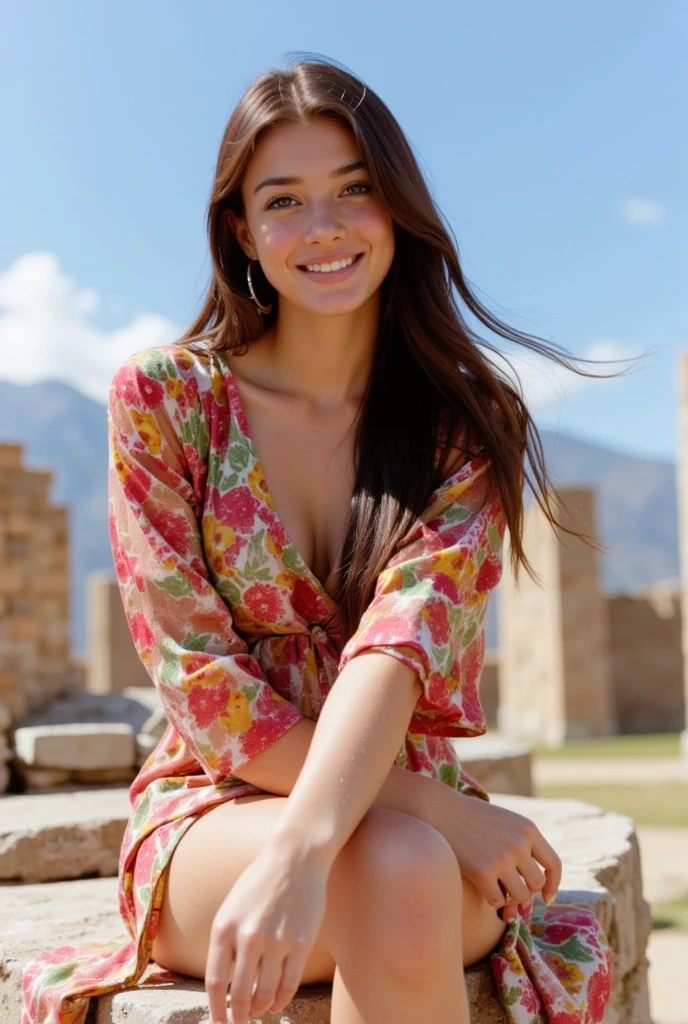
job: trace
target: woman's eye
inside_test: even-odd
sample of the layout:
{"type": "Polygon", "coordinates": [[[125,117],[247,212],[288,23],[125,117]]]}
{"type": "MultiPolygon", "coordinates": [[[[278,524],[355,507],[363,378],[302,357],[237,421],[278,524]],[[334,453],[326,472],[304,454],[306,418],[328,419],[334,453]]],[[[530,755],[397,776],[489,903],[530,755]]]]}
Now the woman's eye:
{"type": "MultiPolygon", "coordinates": [[[[285,201],[290,204],[293,197],[287,196],[279,196],[268,202],[266,206],[266,210],[275,209],[288,209],[289,205],[278,205],[285,201]]],[[[354,182],[345,187],[344,194],[350,189],[364,188],[365,192],[360,192],[348,193],[352,195],[361,195],[366,193],[372,191],[372,186],[365,182],[354,182]]]]}

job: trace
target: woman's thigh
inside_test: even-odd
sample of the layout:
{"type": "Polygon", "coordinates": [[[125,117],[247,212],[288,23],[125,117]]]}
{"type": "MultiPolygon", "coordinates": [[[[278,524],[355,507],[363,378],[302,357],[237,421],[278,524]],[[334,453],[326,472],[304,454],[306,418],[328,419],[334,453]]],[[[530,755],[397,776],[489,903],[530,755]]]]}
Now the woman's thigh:
{"type": "MultiPolygon", "coordinates": [[[[288,798],[269,794],[236,798],[216,806],[199,817],[180,840],[170,860],[157,933],[153,945],[152,956],[155,963],[164,968],[200,979],[204,978],[212,922],[219,908],[235,882],[272,836],[288,798]]],[[[302,984],[332,980],[335,962],[319,935],[305,965],[302,984]]]]}
{"type": "MultiPolygon", "coordinates": [[[[200,979],[204,977],[211,928],[215,915],[234,883],[273,835],[288,798],[269,794],[236,798],[214,807],[197,819],[180,840],[168,866],[158,929],[152,952],[153,960],[161,967],[200,979]]],[[[496,911],[488,905],[469,880],[463,879],[463,905],[456,912],[462,912],[464,965],[472,964],[483,958],[496,946],[505,928],[496,911]]],[[[333,980],[335,960],[325,942],[325,920],[304,967],[302,984],[333,980]]],[[[377,808],[383,812],[374,817],[373,831],[379,825],[381,842],[388,841],[390,823],[397,812],[377,808]]],[[[407,815],[399,814],[404,826],[412,830],[407,834],[412,842],[413,820],[407,815]]],[[[348,843],[355,842],[356,831],[348,843]]]]}

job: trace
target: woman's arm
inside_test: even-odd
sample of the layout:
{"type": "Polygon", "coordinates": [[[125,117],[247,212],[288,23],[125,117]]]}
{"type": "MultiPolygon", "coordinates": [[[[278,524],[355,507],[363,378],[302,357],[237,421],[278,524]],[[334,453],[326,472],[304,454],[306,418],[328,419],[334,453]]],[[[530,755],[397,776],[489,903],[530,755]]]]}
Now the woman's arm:
{"type": "MultiPolygon", "coordinates": [[[[418,674],[406,665],[387,655],[377,652],[367,652],[350,661],[337,678],[321,710],[306,756],[279,823],[275,840],[280,849],[288,848],[294,855],[303,854],[310,860],[317,857],[328,869],[373,802],[418,815],[422,815],[421,792],[428,798],[425,810],[439,825],[439,808],[429,792],[444,790],[451,796],[448,787],[394,765],[421,688],[418,674]]],[[[448,801],[443,801],[445,815],[448,801]]]]}

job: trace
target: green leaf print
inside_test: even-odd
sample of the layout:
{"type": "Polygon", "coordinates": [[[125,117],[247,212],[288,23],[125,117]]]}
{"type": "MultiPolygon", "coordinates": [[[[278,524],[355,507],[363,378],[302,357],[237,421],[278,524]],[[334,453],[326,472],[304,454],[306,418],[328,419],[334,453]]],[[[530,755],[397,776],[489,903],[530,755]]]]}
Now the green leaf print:
{"type": "Polygon", "coordinates": [[[156,586],[167,593],[174,597],[190,596],[193,592],[192,582],[185,576],[180,573],[175,573],[162,580],[156,582],[156,586]]]}
{"type": "Polygon", "coordinates": [[[521,996],[521,990],[518,986],[510,987],[504,985],[502,986],[501,997],[504,1005],[509,1006],[515,1005],[519,1000],[521,996]]]}
{"type": "Polygon", "coordinates": [[[144,798],[139,805],[132,819],[132,825],[134,832],[138,831],[143,823],[149,815],[151,800],[151,790],[150,786],[147,790],[144,798]]]}
{"type": "Polygon", "coordinates": [[[147,904],[150,896],[150,885],[145,885],[140,888],[138,895],[141,902],[144,906],[147,904]]]}
{"type": "Polygon", "coordinates": [[[487,551],[485,547],[480,547],[477,552],[476,557],[476,562],[478,567],[480,567],[484,561],[487,556],[487,551]]]}
{"type": "Polygon", "coordinates": [[[461,646],[466,648],[475,637],[478,627],[478,621],[474,618],[472,622],[461,638],[461,646]]]}
{"type": "Polygon", "coordinates": [[[191,409],[188,420],[184,421],[182,425],[182,438],[185,443],[196,447],[201,458],[206,459],[209,447],[209,438],[207,426],[200,416],[196,409],[191,409]]]}
{"type": "Polygon", "coordinates": [[[50,969],[41,980],[42,987],[55,985],[67,980],[74,972],[78,966],[76,960],[50,969]]]}
{"type": "Polygon", "coordinates": [[[593,954],[580,942],[576,936],[572,936],[565,943],[560,945],[547,943],[539,940],[538,945],[543,948],[556,952],[565,960],[581,962],[592,962],[595,958],[593,954]]]}
{"type": "Polygon", "coordinates": [[[502,539],[498,528],[495,522],[493,520],[488,527],[487,533],[490,545],[496,554],[500,553],[502,546],[502,539]]]}
{"type": "Polygon", "coordinates": [[[192,651],[205,651],[208,643],[212,636],[212,634],[200,634],[202,635],[187,634],[184,638],[181,645],[185,650],[192,651]]]}
{"type": "Polygon", "coordinates": [[[299,559],[296,550],[292,544],[283,549],[282,560],[285,566],[292,571],[298,572],[299,568],[299,559]]]}
{"type": "Polygon", "coordinates": [[[231,474],[223,477],[219,485],[219,489],[224,492],[229,490],[236,486],[239,478],[238,473],[235,472],[231,474]]]}
{"type": "Polygon", "coordinates": [[[176,646],[173,641],[168,640],[163,642],[162,656],[163,662],[163,666],[161,674],[161,681],[168,684],[173,683],[177,677],[179,670],[180,660],[178,655],[176,646]]]}
{"type": "MultiPolygon", "coordinates": [[[[145,375],[159,382],[164,381],[169,375],[169,360],[167,356],[159,352],[154,351],[147,354],[140,364],[145,375]]],[[[176,372],[172,375],[176,376],[176,372]]]]}
{"type": "Polygon", "coordinates": [[[208,471],[207,478],[208,484],[217,487],[222,473],[222,467],[223,461],[221,456],[213,452],[209,457],[208,464],[208,471]]]}
{"type": "Polygon", "coordinates": [[[246,697],[249,702],[253,701],[257,695],[258,692],[257,687],[249,685],[245,685],[241,688],[243,693],[246,697]]]}
{"type": "Polygon", "coordinates": [[[230,447],[228,455],[231,468],[238,472],[246,468],[249,462],[250,452],[248,444],[245,439],[239,437],[230,447]]]}
{"type": "Polygon", "coordinates": [[[532,937],[528,928],[524,921],[519,921],[519,936],[529,952],[533,952],[533,942],[532,937]]]}
{"type": "Polygon", "coordinates": [[[232,579],[219,579],[215,584],[215,588],[218,592],[230,605],[239,603],[241,596],[241,589],[232,579]]]}
{"type": "Polygon", "coordinates": [[[462,625],[464,617],[464,609],[460,606],[450,604],[452,605],[447,605],[447,609],[450,626],[453,633],[457,633],[460,629],[462,625]]]}
{"type": "Polygon", "coordinates": [[[410,565],[406,564],[401,567],[402,583],[403,589],[412,588],[416,583],[416,576],[413,569],[410,565]]]}
{"type": "Polygon", "coordinates": [[[471,514],[469,509],[464,506],[459,505],[455,505],[449,507],[444,514],[444,517],[448,523],[453,524],[465,521],[471,514]]]}
{"type": "Polygon", "coordinates": [[[273,579],[273,574],[269,567],[264,567],[266,568],[262,568],[255,573],[255,578],[262,581],[269,581],[273,579]]]}
{"type": "Polygon", "coordinates": [[[445,762],[440,765],[439,772],[439,777],[440,781],[456,789],[458,784],[458,766],[445,762]]]}

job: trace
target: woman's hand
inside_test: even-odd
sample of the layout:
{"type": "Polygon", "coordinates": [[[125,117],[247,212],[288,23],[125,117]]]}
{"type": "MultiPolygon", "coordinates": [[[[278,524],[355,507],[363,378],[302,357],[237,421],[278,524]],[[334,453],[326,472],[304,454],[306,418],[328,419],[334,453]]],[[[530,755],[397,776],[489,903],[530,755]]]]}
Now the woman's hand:
{"type": "Polygon", "coordinates": [[[206,967],[205,981],[212,1024],[227,1024],[227,994],[231,985],[231,1024],[247,1024],[249,1017],[259,1017],[269,1011],[281,1011],[294,996],[299,986],[307,958],[319,933],[326,906],[326,888],[329,869],[307,856],[298,856],[268,845],[239,877],[218,910],[212,925],[206,967]]]}
{"type": "Polygon", "coordinates": [[[554,899],[561,881],[562,861],[532,821],[521,815],[481,799],[457,793],[462,802],[461,814],[457,815],[450,837],[462,874],[472,882],[490,905],[500,909],[504,921],[514,920],[519,903],[526,903],[539,891],[547,904],[554,899]]]}

